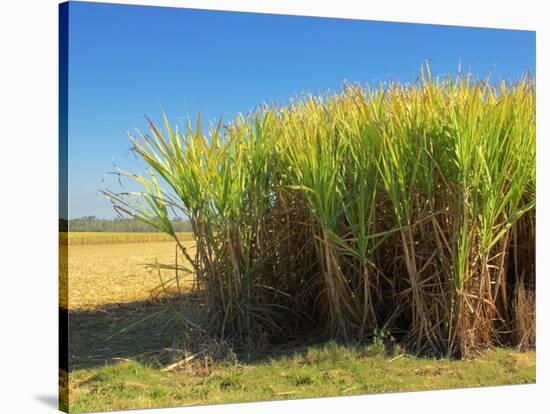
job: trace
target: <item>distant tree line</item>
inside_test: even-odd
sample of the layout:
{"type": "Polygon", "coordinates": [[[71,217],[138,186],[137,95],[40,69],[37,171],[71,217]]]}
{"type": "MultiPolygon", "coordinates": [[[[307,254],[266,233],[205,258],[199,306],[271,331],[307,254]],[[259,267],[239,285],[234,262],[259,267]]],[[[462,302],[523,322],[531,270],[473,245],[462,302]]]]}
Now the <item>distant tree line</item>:
{"type": "MultiPolygon", "coordinates": [[[[69,230],[72,232],[157,232],[158,230],[138,220],[122,218],[106,219],[101,219],[94,216],[88,216],[69,220],[63,219],[59,219],[59,231],[63,232],[69,230]]],[[[189,222],[180,219],[176,219],[172,221],[175,232],[187,232],[191,231],[191,226],[189,222]]]]}

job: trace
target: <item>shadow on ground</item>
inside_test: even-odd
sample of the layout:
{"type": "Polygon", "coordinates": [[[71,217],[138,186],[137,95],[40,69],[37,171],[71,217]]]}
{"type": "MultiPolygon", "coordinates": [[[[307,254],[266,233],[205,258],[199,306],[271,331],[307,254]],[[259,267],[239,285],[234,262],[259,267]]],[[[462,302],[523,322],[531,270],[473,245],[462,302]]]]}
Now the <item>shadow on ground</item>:
{"type": "MultiPolygon", "coordinates": [[[[184,345],[195,352],[204,351],[203,345],[209,346],[208,353],[225,355],[229,350],[224,343],[203,343],[199,332],[190,334],[187,344],[183,342],[184,333],[182,325],[175,320],[173,310],[177,308],[187,319],[196,321],[203,311],[201,302],[194,299],[191,293],[167,298],[146,300],[127,303],[107,304],[92,310],[69,310],[69,372],[78,369],[98,367],[128,359],[164,366],[182,358],[184,345]]],[[[322,331],[311,330],[306,337],[302,337],[279,344],[254,344],[254,352],[234,349],[242,363],[251,363],[277,356],[298,354],[307,350],[308,346],[322,344],[322,331]]]]}
{"type": "Polygon", "coordinates": [[[91,368],[126,359],[132,359],[144,361],[158,361],[162,359],[163,353],[169,352],[178,338],[182,337],[181,326],[175,322],[171,306],[180,306],[184,303],[189,303],[189,297],[182,297],[176,302],[175,298],[154,299],[127,303],[119,303],[109,304],[90,310],[69,310],[69,370],[91,368]]]}

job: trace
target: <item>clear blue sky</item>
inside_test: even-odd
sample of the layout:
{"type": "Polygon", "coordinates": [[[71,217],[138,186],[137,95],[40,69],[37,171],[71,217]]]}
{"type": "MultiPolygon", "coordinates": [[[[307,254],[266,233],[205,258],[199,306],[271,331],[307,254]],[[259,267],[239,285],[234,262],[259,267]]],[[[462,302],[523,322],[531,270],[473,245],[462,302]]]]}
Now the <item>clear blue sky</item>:
{"type": "Polygon", "coordinates": [[[69,13],[69,218],[91,215],[107,218],[115,217],[110,205],[97,191],[103,187],[118,188],[118,183],[112,177],[101,183],[114,164],[124,169],[136,170],[139,166],[128,151],[130,144],[126,132],[137,128],[147,132],[144,114],[159,121],[163,109],[171,122],[182,124],[188,114],[194,118],[200,105],[202,119],[216,119],[223,113],[226,118],[241,112],[246,112],[263,102],[284,102],[290,97],[306,90],[315,93],[338,88],[344,80],[367,83],[397,79],[403,82],[414,80],[423,62],[427,60],[434,74],[455,73],[460,65],[480,78],[492,73],[492,79],[516,79],[527,69],[535,73],[535,32],[290,16],[196,10],[188,9],[71,2],[69,13]]]}

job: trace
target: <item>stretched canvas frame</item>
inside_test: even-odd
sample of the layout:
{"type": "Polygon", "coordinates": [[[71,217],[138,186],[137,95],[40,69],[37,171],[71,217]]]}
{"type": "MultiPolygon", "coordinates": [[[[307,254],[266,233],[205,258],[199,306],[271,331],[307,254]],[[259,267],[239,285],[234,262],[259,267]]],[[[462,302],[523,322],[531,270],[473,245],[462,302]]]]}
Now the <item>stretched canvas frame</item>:
{"type": "MultiPolygon", "coordinates": [[[[534,218],[535,204],[529,200],[525,201],[523,197],[519,197],[514,210],[507,210],[503,217],[507,218],[489,222],[483,216],[478,221],[488,228],[506,229],[519,223],[520,217],[532,217],[524,223],[521,222],[521,227],[515,227],[516,230],[510,231],[510,235],[503,238],[499,229],[485,239],[481,237],[481,232],[474,237],[480,240],[479,252],[470,258],[472,261],[470,268],[478,266],[480,269],[480,282],[464,270],[463,273],[452,274],[464,284],[464,289],[479,292],[486,289],[486,293],[480,293],[476,300],[470,300],[472,293],[462,295],[462,284],[460,289],[453,291],[452,295],[448,297],[442,294],[441,301],[451,301],[457,305],[448,305],[449,317],[429,320],[446,307],[443,304],[439,310],[431,310],[439,306],[427,299],[430,295],[435,295],[433,291],[422,291],[423,288],[414,284],[418,282],[428,284],[432,279],[427,278],[423,282],[418,276],[427,269],[432,269],[434,275],[439,271],[444,272],[444,269],[457,269],[458,263],[462,263],[467,268],[468,257],[461,262],[459,257],[456,258],[457,262],[453,264],[445,264],[445,259],[441,252],[449,247],[444,247],[453,238],[450,235],[448,240],[444,238],[453,230],[441,228],[441,223],[431,221],[437,212],[438,215],[440,211],[434,207],[431,211],[418,208],[415,214],[419,215],[392,212],[398,217],[382,231],[388,233],[382,237],[395,238],[400,250],[395,257],[403,257],[400,270],[410,287],[402,286],[392,293],[397,295],[408,295],[410,291],[411,300],[401,302],[404,306],[410,310],[411,316],[394,315],[392,313],[382,309],[383,301],[381,300],[370,310],[362,313],[363,305],[365,309],[370,309],[375,299],[362,299],[361,301],[356,300],[354,293],[349,294],[344,292],[357,284],[346,272],[351,272],[355,265],[346,258],[340,258],[361,256],[364,263],[372,263],[372,257],[366,257],[371,237],[365,236],[365,248],[352,247],[343,232],[340,238],[334,238],[341,225],[349,225],[350,231],[355,228],[351,225],[352,215],[346,216],[346,212],[342,213],[343,209],[321,211],[320,207],[327,204],[321,203],[316,205],[317,199],[307,199],[310,193],[322,194],[323,192],[314,188],[316,181],[281,181],[280,188],[291,188],[292,191],[303,192],[296,200],[290,196],[288,199],[282,199],[281,203],[303,203],[305,209],[310,209],[306,216],[313,222],[312,227],[305,228],[307,232],[305,245],[311,246],[311,256],[304,256],[301,260],[318,260],[310,266],[317,267],[320,284],[325,287],[317,287],[321,293],[334,288],[333,295],[327,295],[325,307],[315,308],[317,298],[308,297],[309,291],[303,287],[293,291],[301,299],[294,302],[281,300],[279,296],[290,296],[289,292],[274,293],[273,296],[263,296],[263,294],[258,294],[260,302],[247,303],[247,306],[258,306],[258,303],[264,304],[267,303],[291,309],[295,313],[305,314],[304,309],[299,308],[303,299],[304,303],[312,304],[312,313],[318,320],[308,327],[311,331],[317,333],[313,328],[319,328],[319,325],[325,331],[321,336],[323,340],[331,339],[338,342],[331,342],[328,348],[313,348],[309,352],[312,354],[318,353],[324,358],[332,354],[338,355],[339,352],[348,352],[341,349],[340,344],[363,343],[365,347],[362,351],[358,351],[354,348],[353,352],[374,352],[372,347],[378,347],[383,349],[382,352],[387,352],[387,349],[403,344],[402,353],[387,355],[387,363],[392,363],[416,352],[421,355],[445,356],[449,358],[461,358],[474,356],[487,349],[494,347],[495,343],[501,342],[504,345],[530,349],[534,345],[534,256],[535,223],[534,218]],[[429,221],[432,231],[435,231],[430,247],[436,252],[423,257],[423,263],[419,265],[413,265],[414,259],[422,256],[422,253],[417,253],[415,245],[426,239],[427,229],[423,227],[429,221]],[[395,319],[404,318],[395,324],[403,331],[402,325],[411,324],[411,331],[399,338],[395,338],[394,333],[384,328],[396,322],[395,319]],[[504,278],[502,275],[509,262],[516,268],[522,268],[521,272],[515,271],[514,281],[505,286],[503,282],[504,278]],[[511,340],[510,335],[500,335],[498,332],[505,330],[504,327],[514,326],[517,330],[522,329],[522,337],[526,340],[511,340]],[[471,332],[480,332],[489,324],[487,321],[500,318],[509,325],[493,326],[477,338],[471,332]],[[470,308],[475,310],[471,313],[477,316],[470,318],[469,316],[457,318],[457,313],[464,312],[468,314],[470,308]],[[516,243],[519,238],[526,247],[516,247],[521,250],[509,250],[513,240],[516,240],[514,246],[524,245],[516,243]],[[525,312],[521,319],[513,316],[520,305],[525,312]],[[342,221],[337,224],[330,222],[338,214],[342,215],[342,221]],[[448,325],[461,327],[455,332],[449,333],[451,330],[448,325]],[[521,286],[521,292],[509,286],[521,286]],[[419,295],[427,295],[424,303],[419,295]],[[497,297],[494,303],[489,303],[493,296],[497,297]],[[494,247],[502,244],[501,251],[494,247]],[[412,225],[411,220],[422,224],[412,225]],[[527,280],[518,278],[521,273],[527,280]],[[506,257],[516,257],[516,259],[504,259],[506,257]],[[498,272],[489,269],[500,269],[498,272]],[[489,286],[497,286],[497,288],[489,288],[489,286]],[[440,262],[437,266],[434,261],[440,262]],[[411,309],[418,307],[417,311],[411,309]],[[509,315],[503,315],[503,313],[509,313],[509,315]],[[504,303],[510,303],[510,305],[505,305],[504,303]],[[358,252],[362,252],[362,256],[358,252]]],[[[70,410],[71,406],[70,366],[71,339],[69,328],[70,327],[71,310],[70,310],[71,297],[71,209],[69,182],[71,180],[70,164],[71,137],[70,132],[71,108],[69,99],[70,75],[70,44],[71,44],[70,30],[70,8],[74,3],[62,3],[59,10],[59,59],[60,59],[59,83],[60,87],[59,125],[60,125],[60,153],[59,153],[60,169],[59,186],[59,203],[60,203],[60,308],[59,308],[60,340],[59,359],[60,361],[60,399],[62,409],[70,410]],[[69,236],[64,235],[68,230],[69,236]]],[[[201,358],[205,356],[216,359],[218,350],[213,350],[214,344],[220,345],[223,350],[219,351],[226,360],[236,364],[243,360],[243,354],[239,354],[251,342],[265,342],[257,346],[262,352],[266,351],[265,346],[274,348],[282,343],[273,340],[274,333],[269,331],[269,328],[263,328],[264,330],[256,327],[241,328],[246,318],[242,320],[227,311],[212,328],[213,342],[207,344],[195,344],[192,353],[182,348],[172,356],[170,363],[166,363],[157,369],[162,372],[176,372],[184,367],[193,363],[191,361],[201,359],[201,363],[208,365],[210,363],[208,358],[203,361],[201,358]],[[235,330],[235,337],[228,339],[226,330],[235,330]]],[[[151,114],[154,120],[149,125],[151,132],[150,137],[145,137],[144,144],[138,144],[134,148],[145,163],[154,170],[154,175],[146,177],[145,195],[150,197],[149,201],[153,203],[152,211],[159,221],[154,220],[153,227],[155,226],[171,236],[178,236],[169,225],[170,219],[163,221],[161,219],[167,219],[162,215],[166,211],[165,199],[157,195],[167,187],[156,187],[156,176],[162,176],[162,168],[154,164],[154,157],[159,154],[167,159],[166,148],[177,146],[178,139],[169,134],[170,122],[164,125],[162,116],[153,116],[157,114],[151,114]],[[162,142],[166,140],[167,144],[164,148],[162,142]],[[161,200],[159,205],[154,202],[161,200]]],[[[351,153],[347,153],[351,145],[341,149],[343,158],[330,159],[331,153],[327,152],[329,148],[323,148],[322,143],[334,138],[331,135],[334,131],[330,128],[336,129],[343,127],[330,123],[331,127],[326,130],[328,135],[323,135],[319,141],[315,141],[312,146],[301,146],[300,142],[306,142],[311,136],[307,128],[315,128],[315,124],[309,125],[305,124],[304,128],[292,130],[293,137],[299,137],[296,142],[285,148],[286,154],[290,154],[290,151],[295,150],[295,155],[291,155],[287,167],[294,171],[295,177],[302,177],[303,169],[310,165],[300,158],[303,154],[307,154],[318,150],[314,158],[318,160],[324,157],[329,157],[328,161],[344,162],[351,153]]],[[[223,266],[234,266],[235,260],[246,260],[235,256],[235,245],[232,242],[227,245],[215,246],[215,243],[219,243],[217,236],[222,224],[227,225],[226,232],[227,240],[232,241],[241,222],[244,220],[241,216],[238,220],[236,218],[223,223],[217,215],[212,222],[191,219],[189,224],[194,232],[193,238],[198,243],[205,243],[204,246],[212,246],[225,252],[229,261],[223,262],[223,266]],[[198,225],[217,226],[215,231],[209,234],[201,233],[202,230],[198,229],[198,225]]],[[[307,114],[311,114],[312,119],[320,117],[324,110],[334,110],[333,119],[337,116],[347,116],[353,111],[351,104],[364,95],[363,90],[349,84],[342,87],[340,98],[324,95],[324,101],[308,100],[308,97],[298,99],[304,99],[303,105],[297,104],[296,109],[301,110],[307,118],[307,114]],[[350,107],[337,108],[340,99],[345,103],[346,98],[350,99],[350,107]],[[316,104],[323,108],[323,111],[317,112],[316,104]]],[[[361,174],[371,173],[380,181],[380,188],[387,192],[387,199],[383,202],[394,203],[394,209],[407,203],[407,195],[403,196],[404,188],[393,188],[395,193],[391,193],[390,181],[402,179],[414,170],[415,175],[417,170],[414,166],[408,171],[404,166],[402,171],[398,167],[406,165],[393,161],[389,157],[386,163],[379,163],[379,158],[374,161],[366,158],[365,163],[373,162],[372,170],[362,170],[361,174]],[[393,166],[387,163],[395,162],[393,166]]],[[[526,104],[526,108],[516,110],[522,115],[525,110],[526,121],[533,137],[517,146],[523,148],[533,148],[533,154],[523,154],[523,158],[517,157],[516,164],[510,164],[510,177],[515,177],[513,167],[526,165],[534,160],[534,76],[526,72],[526,77],[523,79],[525,90],[522,93],[521,82],[516,79],[516,90],[510,93],[511,96],[505,105],[516,105],[518,102],[525,102],[513,94],[525,93],[527,97],[525,100],[532,99],[533,104],[526,104]],[[532,118],[527,115],[533,114],[532,118]]],[[[312,396],[344,395],[335,389],[324,394],[303,394],[303,386],[323,384],[323,381],[330,379],[332,374],[329,372],[327,379],[323,373],[296,374],[293,382],[289,381],[297,389],[272,391],[272,399],[292,398],[296,396],[312,396]]],[[[475,161],[488,170],[487,175],[479,181],[479,192],[487,190],[485,199],[487,204],[481,204],[481,211],[493,211],[486,206],[497,206],[501,198],[489,192],[490,188],[482,186],[487,178],[502,179],[502,188],[506,190],[510,188],[507,180],[516,185],[516,181],[512,181],[512,178],[498,177],[495,174],[498,169],[489,171],[488,154],[475,161]]],[[[125,204],[125,199],[122,197],[121,192],[114,191],[112,188],[103,188],[103,193],[113,204],[117,212],[145,223],[151,216],[143,214],[134,205],[125,204]]],[[[193,285],[200,292],[209,283],[207,268],[213,264],[206,261],[195,263],[192,256],[188,256],[188,247],[183,245],[179,239],[174,242],[177,252],[179,247],[179,256],[176,254],[176,260],[187,260],[200,272],[205,272],[204,279],[198,280],[198,286],[193,285]]],[[[418,81],[421,89],[424,84],[426,96],[437,97],[444,100],[446,95],[429,95],[429,87],[439,87],[435,76],[431,74],[429,64],[422,68],[420,66],[424,63],[419,61],[419,69],[423,70],[418,81]]],[[[281,321],[269,321],[289,329],[296,329],[294,337],[300,337],[301,334],[303,343],[295,348],[300,348],[301,346],[316,346],[303,340],[303,336],[309,337],[309,330],[301,331],[290,323],[291,321],[284,312],[281,321]]],[[[534,354],[532,354],[532,362],[529,362],[529,368],[518,373],[517,382],[534,382],[534,354]]],[[[521,116],[503,114],[502,117],[511,116],[509,123],[503,123],[503,136],[505,139],[518,132],[513,123],[515,119],[514,116],[521,116]]],[[[242,210],[242,204],[229,205],[222,213],[218,206],[215,214],[222,214],[223,217],[240,214],[242,210]]],[[[275,232],[280,230],[285,222],[282,221],[276,226],[270,220],[282,220],[275,214],[263,223],[266,232],[275,232]]],[[[230,376],[221,378],[218,388],[222,390],[231,390],[240,381],[230,376]]],[[[262,114],[268,113],[269,108],[265,107],[256,113],[259,126],[278,128],[269,122],[274,122],[264,117],[262,114]]],[[[534,201],[534,181],[522,182],[517,186],[522,188],[522,194],[528,194],[528,199],[531,195],[534,201]]],[[[371,200],[367,194],[374,194],[368,186],[365,187],[366,194],[350,196],[344,210],[349,208],[351,201],[357,201],[357,197],[365,197],[363,205],[366,205],[371,200]]],[[[290,123],[284,126],[279,133],[283,135],[288,133],[288,128],[296,128],[290,115],[286,115],[283,109],[280,113],[276,108],[274,118],[289,116],[290,123]]],[[[190,321],[181,315],[179,318],[184,320],[183,324],[190,332],[196,332],[197,330],[207,330],[202,326],[195,326],[195,321],[190,321]]],[[[363,276],[371,272],[374,274],[380,271],[378,263],[368,270],[369,264],[358,274],[367,280],[367,276],[363,276]]],[[[295,244],[289,245],[292,249],[296,249],[303,244],[302,239],[297,239],[303,236],[291,232],[289,228],[289,237],[296,237],[295,244]]],[[[355,177],[358,180],[356,185],[350,186],[342,183],[344,190],[351,192],[361,187],[361,176],[355,177]]],[[[216,167],[221,169],[236,170],[236,165],[231,163],[235,160],[228,158],[225,161],[229,162],[227,165],[223,164],[216,167]]],[[[162,402],[166,391],[149,391],[153,394],[146,394],[153,400],[158,393],[162,402]]],[[[118,356],[111,356],[108,361],[112,366],[129,361],[120,361],[118,356]]],[[[224,141],[220,138],[220,147],[233,151],[232,143],[224,141]]],[[[380,231],[373,231],[376,222],[373,221],[367,227],[371,235],[379,235],[380,231]]],[[[357,393],[361,393],[360,387],[352,385],[345,387],[346,392],[357,390],[357,393]]],[[[519,354],[510,358],[522,361],[531,354],[519,354]]],[[[189,130],[195,134],[202,129],[196,124],[196,119],[193,119],[194,126],[189,130]]],[[[431,371],[419,365],[418,371],[427,375],[434,374],[431,371]]],[[[376,296],[376,288],[369,294],[366,288],[361,288],[365,298],[372,293],[373,297],[376,296]]],[[[273,283],[278,279],[274,276],[270,283],[274,284],[266,286],[271,290],[280,288],[273,283]]],[[[452,135],[452,125],[445,124],[437,127],[440,128],[438,131],[445,131],[445,128],[451,128],[450,134],[452,135]]],[[[209,177],[210,182],[215,182],[217,176],[214,170],[209,177]]],[[[501,94],[507,94],[501,89],[496,93],[494,99],[498,100],[501,94]]],[[[391,255],[391,247],[387,247],[383,254],[388,257],[391,255]]],[[[446,208],[456,206],[455,202],[447,200],[446,208]]],[[[215,316],[219,306],[216,302],[207,306],[213,306],[215,316]]],[[[480,89],[481,93],[490,95],[492,90],[489,89],[480,89]]],[[[418,165],[425,161],[427,164],[434,154],[429,154],[430,156],[426,160],[418,160],[418,165]]],[[[387,266],[388,271],[394,268],[383,260],[379,263],[387,266]]],[[[125,329],[131,327],[132,323],[126,326],[120,326],[118,330],[125,332],[125,329]]],[[[495,151],[488,143],[481,149],[495,151]]],[[[389,135],[380,134],[380,140],[389,139],[389,135]]],[[[297,218],[292,222],[295,225],[301,223],[301,217],[297,218]]],[[[264,158],[259,158],[266,163],[272,160],[264,155],[264,158]]],[[[380,86],[381,89],[393,87],[391,82],[388,82],[388,86],[380,86]]],[[[277,263],[271,263],[272,269],[279,269],[277,263]]],[[[306,324],[306,321],[297,319],[297,324],[306,324]]],[[[387,153],[393,157],[397,157],[395,151],[387,153]]],[[[218,137],[215,132],[208,141],[211,145],[212,137],[218,137]]],[[[233,192],[231,194],[237,194],[237,186],[232,188],[233,192]]],[[[249,184],[252,183],[253,174],[250,174],[250,181],[246,181],[249,184]]],[[[447,279],[441,279],[439,283],[443,286],[443,280],[450,283],[447,279]]],[[[267,270],[261,276],[262,279],[269,273],[267,270]]],[[[395,93],[397,97],[401,92],[397,88],[395,93]]],[[[379,210],[373,208],[373,213],[379,214],[379,210]]],[[[138,6],[112,6],[112,7],[138,7],[138,6]]],[[[219,254],[215,258],[217,261],[223,256],[219,254]]],[[[371,279],[365,282],[367,285],[373,283],[371,279]]],[[[334,170],[335,174],[339,174],[339,167],[334,170]]],[[[477,222],[478,218],[472,214],[473,220],[477,222]]],[[[467,82],[464,85],[465,91],[469,87],[467,82]]],[[[365,121],[365,128],[372,125],[365,121]]],[[[322,119],[318,122],[334,122],[322,119]]],[[[156,269],[160,275],[160,263],[156,269]]],[[[121,310],[126,306],[124,302],[120,306],[121,310]]],[[[152,315],[145,315],[142,319],[147,319],[152,315]]],[[[498,383],[480,382],[486,385],[498,383]]],[[[249,251],[251,255],[254,254],[255,248],[249,251]]],[[[474,97],[471,105],[474,106],[476,104],[474,97]]],[[[495,108],[500,108],[499,103],[495,103],[495,108]]],[[[347,120],[346,125],[351,125],[351,120],[347,120]]],[[[333,165],[328,162],[327,168],[331,168],[333,165]]],[[[434,203],[443,202],[434,198],[434,203]]],[[[233,401],[231,396],[224,401],[233,401]]],[[[266,317],[267,313],[255,317],[266,317]]],[[[320,19],[300,17],[299,19],[320,19]]],[[[369,157],[367,155],[356,154],[353,155],[369,157]]],[[[255,272],[245,273],[247,277],[255,272]]],[[[248,141],[243,141],[243,149],[248,141]]],[[[269,248],[274,248],[271,244],[266,244],[269,248]]],[[[177,401],[168,405],[178,405],[177,401]]],[[[460,212],[466,216],[471,213],[460,212]]],[[[466,382],[463,386],[473,385],[466,382]]],[[[298,267],[293,271],[302,271],[298,267]]],[[[361,363],[367,363],[358,357],[361,363]]],[[[502,361],[497,361],[497,368],[502,361]]],[[[259,400],[266,399],[266,397],[259,397],[259,400]]],[[[398,285],[400,282],[389,282],[398,285]]],[[[214,123],[214,131],[218,124],[214,123]]],[[[346,180],[354,178],[346,176],[346,180]]],[[[366,99],[365,105],[370,105],[366,99]]],[[[439,168],[439,163],[433,169],[439,168]]],[[[383,222],[376,224],[384,226],[383,222]]],[[[131,406],[132,408],[140,408],[138,406],[131,406]]],[[[262,217],[257,218],[261,223],[262,217]]],[[[480,136],[487,132],[480,132],[480,136]]],[[[80,411],[84,407],[78,406],[80,411]]],[[[368,148],[374,151],[375,147],[368,148]]],[[[534,174],[534,171],[525,174],[534,174]]],[[[243,202],[244,198],[236,203],[243,202]]],[[[269,208],[271,205],[267,203],[266,206],[269,208]]],[[[194,141],[196,145],[200,140],[194,141]]],[[[84,8],[86,3],[81,3],[84,8]]],[[[464,237],[469,237],[469,232],[464,237]]],[[[211,293],[208,296],[210,298],[213,296],[211,293]]],[[[173,9],[174,13],[179,9],[173,9]]],[[[396,147],[396,150],[404,147],[396,147]]],[[[403,162],[406,162],[406,158],[403,158],[403,162]]],[[[138,133],[135,137],[140,138],[138,133]]],[[[534,47],[534,36],[532,46],[534,47]]],[[[356,114],[358,117],[362,112],[356,114]]],[[[324,170],[319,173],[321,176],[324,170]]],[[[286,212],[295,213],[289,210],[286,212]]],[[[292,263],[289,266],[296,266],[292,263]]],[[[384,292],[389,288],[385,287],[384,292]]],[[[412,94],[410,99],[414,99],[412,94]]],[[[483,107],[479,107],[481,112],[483,107]]],[[[273,148],[278,148],[277,144],[273,148]]],[[[428,205],[430,200],[426,200],[428,205]]],[[[288,347],[292,351],[294,348],[288,347]]],[[[250,353],[250,348],[246,352],[250,353]]],[[[452,257],[453,253],[448,254],[452,257]]],[[[382,275],[381,278],[388,276],[382,275]]],[[[246,121],[243,121],[247,127],[246,121]]],[[[264,257],[262,260],[268,260],[264,257]]],[[[256,263],[252,260],[250,263],[256,263]]],[[[208,400],[202,401],[208,403],[208,400]]],[[[116,406],[108,408],[117,408],[116,406]]],[[[187,141],[188,144],[193,142],[187,141]]]]}

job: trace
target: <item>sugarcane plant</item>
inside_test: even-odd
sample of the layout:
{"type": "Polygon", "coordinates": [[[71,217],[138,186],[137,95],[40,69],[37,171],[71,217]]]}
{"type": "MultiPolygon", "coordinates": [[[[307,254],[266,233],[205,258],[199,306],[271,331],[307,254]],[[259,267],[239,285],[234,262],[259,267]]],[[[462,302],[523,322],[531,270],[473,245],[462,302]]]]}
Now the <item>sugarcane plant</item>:
{"type": "Polygon", "coordinates": [[[348,341],[367,341],[379,330],[394,332],[411,349],[419,353],[464,357],[494,345],[533,343],[532,334],[526,339],[525,300],[518,301],[518,292],[534,292],[535,208],[535,84],[528,75],[515,82],[476,80],[470,75],[432,77],[427,65],[413,84],[390,83],[368,88],[346,83],[340,92],[318,96],[304,95],[285,106],[265,105],[225,123],[221,119],[204,132],[199,115],[195,126],[189,122],[183,130],[172,127],[164,115],[161,129],[149,119],[150,134],[131,133],[134,152],[145,162],[147,174],[121,173],[142,186],[143,192],[104,191],[119,213],[141,220],[172,236],[194,272],[194,290],[206,308],[202,328],[238,346],[253,346],[259,334],[276,343],[318,331],[322,337],[348,341]],[[170,222],[176,215],[190,220],[195,246],[192,255],[179,240],[170,222]]]}

